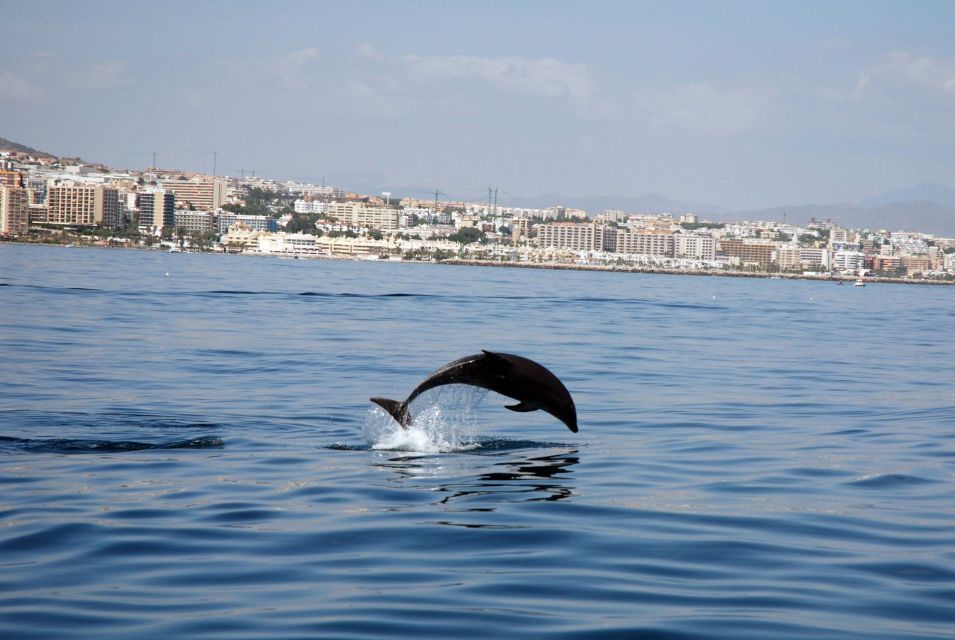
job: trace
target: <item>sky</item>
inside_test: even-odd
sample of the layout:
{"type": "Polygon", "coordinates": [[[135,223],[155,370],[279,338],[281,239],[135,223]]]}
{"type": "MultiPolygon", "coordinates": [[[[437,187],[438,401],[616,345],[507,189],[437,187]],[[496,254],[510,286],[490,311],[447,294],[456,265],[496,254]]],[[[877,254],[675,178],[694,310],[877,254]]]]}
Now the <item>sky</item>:
{"type": "Polygon", "coordinates": [[[155,150],[160,167],[212,172],[238,176],[242,170],[267,178],[319,181],[349,189],[425,197],[428,190],[480,201],[490,185],[500,189],[500,200],[544,195],[633,197],[655,192],[677,200],[741,210],[795,204],[848,202],[928,181],[955,188],[955,1],[879,1],[535,1],[161,2],[65,2],[0,0],[0,136],[55,154],[137,169],[149,167],[155,150]]]}

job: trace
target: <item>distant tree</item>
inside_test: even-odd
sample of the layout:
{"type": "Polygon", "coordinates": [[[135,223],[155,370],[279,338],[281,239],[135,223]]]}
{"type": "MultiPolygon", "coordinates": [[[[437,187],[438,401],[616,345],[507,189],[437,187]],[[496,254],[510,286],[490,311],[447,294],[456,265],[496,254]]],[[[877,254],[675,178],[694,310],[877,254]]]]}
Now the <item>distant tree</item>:
{"type": "Polygon", "coordinates": [[[311,214],[293,213],[291,218],[285,228],[288,232],[295,233],[302,233],[318,235],[318,231],[315,225],[319,217],[317,214],[311,214]]]}
{"type": "Polygon", "coordinates": [[[449,236],[449,240],[463,244],[470,244],[476,242],[486,243],[486,237],[484,232],[474,227],[464,227],[455,233],[449,236]]]}

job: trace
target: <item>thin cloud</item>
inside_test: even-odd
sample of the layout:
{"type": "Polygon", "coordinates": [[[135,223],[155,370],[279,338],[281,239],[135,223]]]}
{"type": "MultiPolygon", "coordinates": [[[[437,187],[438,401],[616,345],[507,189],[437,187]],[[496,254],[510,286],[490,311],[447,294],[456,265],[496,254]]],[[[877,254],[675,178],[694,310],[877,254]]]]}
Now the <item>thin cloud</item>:
{"type": "Polygon", "coordinates": [[[308,47],[269,57],[259,57],[237,62],[236,60],[219,58],[212,61],[212,68],[226,72],[243,85],[257,86],[256,91],[260,91],[262,85],[287,91],[299,91],[312,85],[316,77],[314,67],[320,59],[318,48],[308,47]]]}
{"type": "Polygon", "coordinates": [[[24,101],[28,102],[37,101],[43,98],[44,92],[38,87],[8,70],[0,70],[0,100],[9,101],[24,101]]]}
{"type": "Polygon", "coordinates": [[[888,53],[882,62],[873,69],[873,75],[893,84],[911,86],[942,93],[948,96],[955,96],[955,60],[943,60],[927,55],[919,55],[904,51],[897,50],[888,53]]]}
{"type": "Polygon", "coordinates": [[[719,88],[699,83],[677,86],[654,92],[639,92],[633,97],[637,115],[656,126],[669,127],[713,134],[736,134],[752,128],[759,122],[762,115],[774,98],[774,92],[764,89],[719,88]]]}
{"type": "Polygon", "coordinates": [[[505,91],[518,94],[569,99],[577,108],[585,109],[590,106],[594,93],[594,84],[589,67],[582,64],[568,64],[552,58],[537,59],[513,57],[435,56],[422,57],[409,55],[400,59],[408,78],[420,83],[428,83],[459,79],[481,80],[505,91]]]}
{"type": "Polygon", "coordinates": [[[71,79],[71,83],[75,86],[88,89],[103,89],[118,85],[125,81],[125,73],[126,65],[121,61],[114,60],[93,65],[74,74],[71,79]]]}

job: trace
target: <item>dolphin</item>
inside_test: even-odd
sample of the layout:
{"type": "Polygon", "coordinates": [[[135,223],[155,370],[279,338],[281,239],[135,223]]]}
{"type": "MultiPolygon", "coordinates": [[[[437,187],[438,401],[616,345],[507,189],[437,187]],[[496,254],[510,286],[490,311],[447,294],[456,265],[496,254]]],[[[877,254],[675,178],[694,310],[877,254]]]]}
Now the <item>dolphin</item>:
{"type": "Polygon", "coordinates": [[[466,384],[490,390],[519,401],[513,405],[506,405],[507,409],[518,412],[527,412],[540,409],[552,415],[562,422],[573,432],[578,432],[576,409],[574,402],[564,384],[548,369],[536,362],[520,356],[483,350],[480,354],[470,355],[448,363],[430,375],[413,390],[406,400],[398,401],[377,397],[369,399],[385,409],[403,428],[407,428],[412,422],[408,407],[413,400],[426,391],[442,385],[455,384],[466,384]]]}

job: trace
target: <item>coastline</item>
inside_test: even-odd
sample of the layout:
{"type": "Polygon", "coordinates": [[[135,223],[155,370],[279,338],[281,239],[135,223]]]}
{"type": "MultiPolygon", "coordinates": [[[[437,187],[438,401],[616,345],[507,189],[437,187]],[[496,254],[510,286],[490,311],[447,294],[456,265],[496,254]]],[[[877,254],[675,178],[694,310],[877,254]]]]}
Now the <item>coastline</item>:
{"type": "Polygon", "coordinates": [[[559,270],[594,271],[606,271],[626,273],[722,277],[766,279],[804,280],[850,284],[861,279],[864,283],[893,284],[936,285],[951,286],[955,285],[955,280],[910,279],[873,276],[845,276],[832,274],[812,275],[784,273],[729,271],[710,271],[636,267],[612,265],[590,265],[547,263],[537,263],[448,259],[437,263],[446,265],[493,267],[504,267],[559,270]]]}
{"type": "MultiPolygon", "coordinates": [[[[375,260],[373,262],[415,264],[433,264],[451,266],[487,267],[554,270],[613,272],[635,274],[650,274],[765,279],[802,280],[848,284],[860,280],[868,284],[891,284],[955,286],[955,280],[914,279],[874,276],[847,276],[827,273],[818,275],[791,273],[752,272],[717,270],[689,270],[613,265],[603,265],[502,261],[451,258],[434,262],[414,260],[375,260]]],[[[349,255],[292,256],[286,255],[215,251],[185,251],[182,253],[195,253],[267,258],[314,260],[332,260],[365,261],[361,257],[349,255]]],[[[0,244],[34,245],[67,248],[91,248],[167,252],[163,249],[124,245],[94,244],[71,244],[27,242],[21,240],[3,239],[0,244]]]]}

